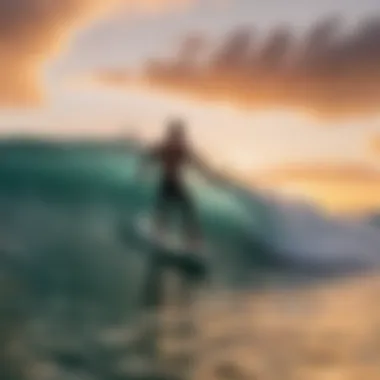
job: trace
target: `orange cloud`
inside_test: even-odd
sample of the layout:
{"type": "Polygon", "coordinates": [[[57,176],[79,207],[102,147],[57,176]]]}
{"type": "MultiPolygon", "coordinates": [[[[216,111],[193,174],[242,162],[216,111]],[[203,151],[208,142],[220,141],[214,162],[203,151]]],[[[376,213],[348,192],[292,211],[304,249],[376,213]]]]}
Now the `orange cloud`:
{"type": "Polygon", "coordinates": [[[41,0],[0,0],[0,105],[30,105],[38,103],[43,97],[42,79],[44,64],[62,49],[75,31],[85,23],[116,5],[133,6],[143,6],[147,9],[163,4],[180,3],[186,0],[67,0],[51,1],[41,0]]]}
{"type": "Polygon", "coordinates": [[[0,101],[3,105],[26,104],[33,104],[41,100],[43,94],[41,73],[45,60],[52,56],[57,50],[61,48],[62,44],[77,25],[84,21],[86,17],[100,5],[101,1],[77,0],[49,1],[37,0],[0,0],[0,84],[0,101]]]}
{"type": "Polygon", "coordinates": [[[379,157],[380,153],[380,136],[373,136],[371,140],[369,142],[369,153],[373,156],[379,157]]]}
{"type": "Polygon", "coordinates": [[[380,171],[371,168],[364,165],[356,164],[343,163],[341,164],[296,164],[283,166],[275,168],[259,175],[254,179],[259,183],[265,186],[281,189],[292,193],[305,195],[324,206],[331,211],[359,211],[380,208],[380,171]]]}
{"type": "Polygon", "coordinates": [[[169,91],[209,101],[228,101],[238,106],[250,108],[285,107],[304,110],[324,118],[338,118],[347,116],[377,113],[380,100],[380,36],[380,18],[366,19],[349,33],[344,33],[340,19],[335,16],[314,24],[300,43],[290,27],[278,27],[263,39],[250,28],[240,28],[229,35],[219,49],[210,49],[207,55],[199,49],[180,49],[176,57],[172,61],[151,60],[146,66],[142,79],[144,83],[169,91]]]}
{"type": "Polygon", "coordinates": [[[380,184],[380,171],[364,165],[343,163],[341,164],[290,164],[278,167],[267,171],[260,176],[261,182],[276,183],[282,183],[288,181],[309,181],[321,182],[326,181],[331,182],[331,181],[344,183],[351,182],[365,182],[371,184],[380,184]]]}

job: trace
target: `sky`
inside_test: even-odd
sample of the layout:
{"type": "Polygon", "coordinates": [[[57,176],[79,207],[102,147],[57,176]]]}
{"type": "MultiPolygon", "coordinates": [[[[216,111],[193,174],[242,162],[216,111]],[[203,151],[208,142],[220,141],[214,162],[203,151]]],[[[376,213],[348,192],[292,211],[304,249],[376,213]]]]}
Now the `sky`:
{"type": "Polygon", "coordinates": [[[252,186],[265,186],[287,194],[312,200],[331,211],[365,211],[380,208],[380,71],[380,3],[376,0],[287,0],[106,0],[63,0],[52,2],[41,0],[0,0],[0,132],[6,134],[114,137],[133,135],[150,140],[159,137],[169,117],[182,117],[187,121],[192,139],[200,152],[216,167],[226,169],[252,186]]]}

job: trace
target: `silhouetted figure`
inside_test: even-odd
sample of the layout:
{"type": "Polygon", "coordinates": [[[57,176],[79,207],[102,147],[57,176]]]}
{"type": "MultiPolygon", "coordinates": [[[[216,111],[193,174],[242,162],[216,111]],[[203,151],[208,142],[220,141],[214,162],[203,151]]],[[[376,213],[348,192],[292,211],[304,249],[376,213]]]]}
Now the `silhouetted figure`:
{"type": "Polygon", "coordinates": [[[219,176],[207,166],[204,162],[194,151],[187,139],[185,123],[181,120],[174,120],[169,122],[165,136],[161,142],[149,149],[148,156],[151,160],[159,165],[161,169],[160,180],[155,208],[154,217],[155,232],[162,237],[167,227],[169,214],[173,211],[179,211],[184,224],[184,229],[189,247],[197,249],[201,241],[201,230],[194,201],[185,182],[183,174],[187,165],[192,165],[213,181],[220,181],[219,176]]]}

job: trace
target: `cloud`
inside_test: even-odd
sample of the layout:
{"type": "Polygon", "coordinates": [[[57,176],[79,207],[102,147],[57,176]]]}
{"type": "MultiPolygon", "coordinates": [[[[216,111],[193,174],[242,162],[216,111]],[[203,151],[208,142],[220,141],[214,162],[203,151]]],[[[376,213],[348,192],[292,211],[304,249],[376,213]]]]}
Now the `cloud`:
{"type": "Polygon", "coordinates": [[[114,6],[145,6],[145,9],[155,9],[158,5],[180,3],[184,1],[166,0],[55,0],[0,0],[0,105],[34,105],[43,99],[43,71],[46,61],[50,59],[63,49],[77,29],[94,18],[103,14],[114,6]]]}
{"type": "Polygon", "coordinates": [[[380,185],[380,171],[374,169],[365,165],[349,163],[329,164],[313,163],[311,164],[290,164],[274,168],[266,171],[259,177],[261,182],[276,184],[287,182],[319,182],[317,183],[326,182],[343,183],[356,182],[380,185]]]}
{"type": "Polygon", "coordinates": [[[380,155],[380,135],[376,135],[372,137],[369,142],[369,152],[371,156],[374,156],[378,158],[380,155]]]}
{"type": "Polygon", "coordinates": [[[33,104],[39,101],[43,95],[41,83],[43,78],[41,73],[45,60],[54,55],[76,25],[83,21],[85,16],[89,15],[90,11],[96,8],[96,1],[91,4],[89,0],[69,0],[55,1],[33,0],[0,0],[0,80],[1,84],[0,93],[0,103],[5,104],[33,104]]]}
{"type": "Polygon", "coordinates": [[[313,200],[317,203],[322,205],[327,209],[331,211],[356,211],[372,210],[380,208],[380,171],[374,169],[365,165],[349,163],[329,164],[309,163],[282,166],[268,170],[255,178],[256,182],[266,187],[278,189],[286,193],[295,195],[296,197],[303,196],[313,200]]]}
{"type": "Polygon", "coordinates": [[[242,27],[229,34],[221,46],[211,47],[201,60],[195,53],[190,54],[187,48],[184,56],[181,49],[174,59],[165,61],[153,59],[147,63],[142,80],[148,85],[200,99],[212,101],[228,101],[235,105],[251,109],[273,107],[299,109],[327,119],[377,113],[380,100],[380,18],[365,19],[349,31],[337,15],[316,22],[300,39],[289,26],[279,26],[263,37],[252,27],[242,27]]]}

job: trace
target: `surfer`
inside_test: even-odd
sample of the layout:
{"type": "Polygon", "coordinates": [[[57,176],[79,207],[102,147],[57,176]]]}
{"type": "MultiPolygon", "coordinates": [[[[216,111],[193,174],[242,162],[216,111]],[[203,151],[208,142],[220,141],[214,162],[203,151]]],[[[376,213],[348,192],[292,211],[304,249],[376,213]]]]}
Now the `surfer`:
{"type": "Polygon", "coordinates": [[[221,178],[212,170],[205,163],[194,151],[187,138],[186,127],[185,123],[179,119],[175,119],[168,123],[165,136],[159,143],[148,149],[147,155],[149,159],[160,166],[160,176],[158,189],[154,213],[154,228],[159,238],[162,238],[168,221],[169,214],[173,211],[179,211],[184,225],[184,231],[186,235],[187,244],[192,248],[197,249],[201,243],[202,235],[194,201],[191,195],[188,187],[183,177],[184,170],[187,165],[191,165],[200,171],[208,178],[214,182],[220,182],[221,178]]]}
{"type": "MultiPolygon", "coordinates": [[[[189,164],[200,171],[213,182],[222,182],[221,178],[196,154],[187,137],[186,124],[181,120],[177,119],[169,122],[163,137],[159,142],[148,148],[144,155],[143,163],[149,163],[157,164],[159,168],[159,176],[158,185],[153,213],[153,227],[155,236],[164,247],[166,235],[168,231],[169,216],[174,212],[179,213],[182,223],[186,241],[184,242],[186,254],[175,254],[160,247],[154,251],[143,294],[142,303],[145,310],[151,310],[164,309],[168,302],[179,307],[186,323],[190,323],[189,330],[193,337],[195,328],[193,324],[191,308],[198,287],[208,276],[207,264],[199,254],[202,249],[203,237],[195,203],[184,177],[184,171],[189,164]],[[171,287],[171,295],[165,294],[167,289],[164,285],[166,276],[171,271],[179,275],[177,284],[171,287]]],[[[150,353],[154,359],[159,357],[160,347],[158,343],[163,332],[160,322],[153,319],[151,330],[152,335],[150,353]]]]}

